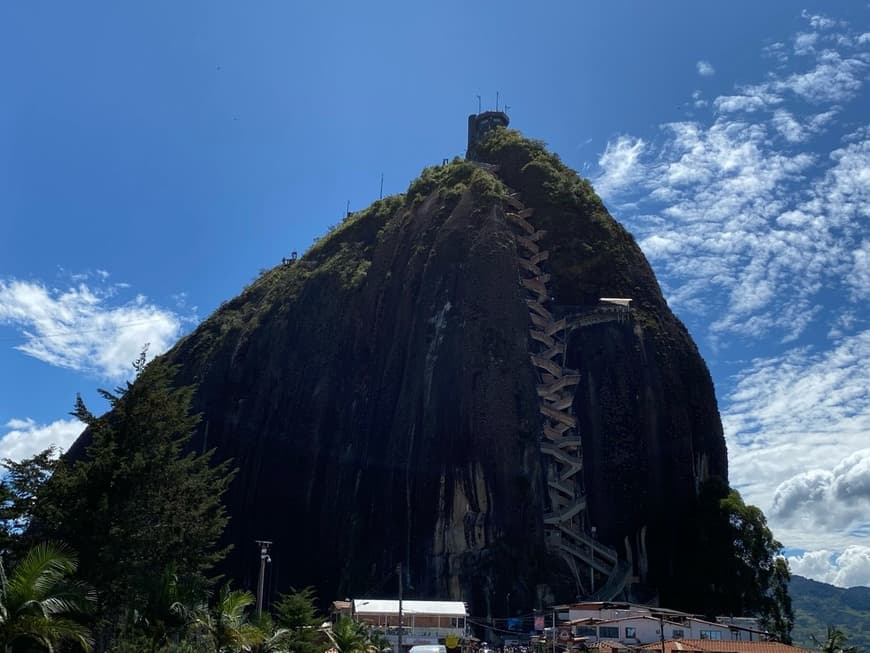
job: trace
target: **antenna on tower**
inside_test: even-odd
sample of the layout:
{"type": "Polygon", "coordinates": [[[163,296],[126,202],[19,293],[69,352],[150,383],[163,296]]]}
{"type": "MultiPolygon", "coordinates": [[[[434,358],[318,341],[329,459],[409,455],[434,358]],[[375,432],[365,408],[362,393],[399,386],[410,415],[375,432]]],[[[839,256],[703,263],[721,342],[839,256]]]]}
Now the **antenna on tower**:
{"type": "Polygon", "coordinates": [[[482,102],[481,95],[476,95],[476,96],[478,100],[478,113],[479,115],[482,111],[482,102]]]}
{"type": "Polygon", "coordinates": [[[499,93],[497,90],[496,95],[496,104],[495,108],[497,112],[498,111],[499,101],[499,93]]]}
{"type": "Polygon", "coordinates": [[[383,199],[383,190],[384,174],[382,171],[380,181],[380,188],[379,199],[383,199]]]}

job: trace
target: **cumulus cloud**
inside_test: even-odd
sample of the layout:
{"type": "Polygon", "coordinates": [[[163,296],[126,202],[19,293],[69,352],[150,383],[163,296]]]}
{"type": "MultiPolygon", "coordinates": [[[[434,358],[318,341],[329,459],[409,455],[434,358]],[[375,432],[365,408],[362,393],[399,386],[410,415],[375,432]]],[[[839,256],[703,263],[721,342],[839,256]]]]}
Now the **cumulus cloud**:
{"type": "Polygon", "coordinates": [[[38,424],[30,418],[24,419],[12,419],[5,424],[6,431],[0,438],[0,459],[8,459],[19,461],[30,457],[48,448],[53,447],[57,449],[58,453],[63,453],[71,445],[84,429],[85,425],[77,419],[59,420],[46,425],[38,424]]]}
{"type": "Polygon", "coordinates": [[[787,557],[792,573],[796,574],[841,587],[870,586],[870,547],[857,545],[851,545],[839,553],[828,550],[807,551],[799,555],[787,557]]]}
{"type": "Polygon", "coordinates": [[[813,32],[809,33],[800,33],[796,35],[794,42],[794,53],[800,55],[810,54],[815,52],[815,46],[818,40],[818,34],[813,32]]]}
{"type": "Polygon", "coordinates": [[[780,92],[791,92],[806,100],[816,103],[827,102],[845,102],[852,99],[861,87],[868,64],[856,57],[844,57],[834,50],[825,50],[819,57],[818,63],[812,70],[793,74],[784,79],[771,83],[771,88],[780,92]]]}
{"type": "Polygon", "coordinates": [[[796,475],[784,481],[776,488],[771,509],[771,515],[781,522],[799,526],[807,524],[849,532],[870,523],[870,449],[863,449],[851,454],[841,461],[832,469],[812,469],[796,475]]]}
{"type": "Polygon", "coordinates": [[[14,279],[0,279],[0,324],[10,325],[18,331],[23,342],[15,348],[28,355],[53,365],[94,374],[111,379],[121,379],[131,372],[130,364],[146,344],[150,344],[149,353],[155,355],[164,352],[180,335],[182,320],[177,314],[150,303],[142,294],[124,303],[118,302],[117,287],[91,286],[83,282],[63,289],[51,288],[40,282],[14,279]]]}
{"type": "Polygon", "coordinates": [[[697,71],[699,75],[706,77],[712,76],[715,74],[715,70],[711,63],[707,61],[703,60],[699,60],[696,64],[697,71]]]}

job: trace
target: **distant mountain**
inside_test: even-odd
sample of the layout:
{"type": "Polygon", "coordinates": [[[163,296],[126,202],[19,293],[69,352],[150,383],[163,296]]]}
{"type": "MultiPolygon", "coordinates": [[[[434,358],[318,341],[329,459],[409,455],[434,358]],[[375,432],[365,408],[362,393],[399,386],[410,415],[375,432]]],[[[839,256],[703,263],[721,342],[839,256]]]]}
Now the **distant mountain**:
{"type": "Polygon", "coordinates": [[[796,645],[814,648],[809,634],[814,634],[821,639],[824,635],[828,624],[840,627],[849,639],[849,643],[865,651],[870,651],[870,587],[853,587],[846,589],[794,575],[789,589],[793,602],[796,620],[793,636],[796,645]]]}

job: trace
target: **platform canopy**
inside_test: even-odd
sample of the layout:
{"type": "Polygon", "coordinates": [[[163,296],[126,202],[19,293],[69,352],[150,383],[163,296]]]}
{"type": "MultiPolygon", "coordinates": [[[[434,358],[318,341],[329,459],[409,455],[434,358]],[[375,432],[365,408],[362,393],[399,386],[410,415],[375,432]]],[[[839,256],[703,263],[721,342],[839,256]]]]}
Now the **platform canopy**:
{"type": "MultiPolygon", "coordinates": [[[[465,603],[460,601],[435,601],[403,600],[402,605],[402,614],[419,614],[462,617],[467,616],[467,609],[465,603]]],[[[399,614],[399,601],[387,599],[353,599],[353,610],[355,614],[399,614]]]]}

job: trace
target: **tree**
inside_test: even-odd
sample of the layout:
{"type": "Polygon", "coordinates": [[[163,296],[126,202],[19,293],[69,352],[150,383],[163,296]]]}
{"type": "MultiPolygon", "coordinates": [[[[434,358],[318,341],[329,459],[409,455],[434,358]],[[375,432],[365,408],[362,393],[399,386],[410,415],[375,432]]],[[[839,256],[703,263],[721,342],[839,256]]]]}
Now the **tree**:
{"type": "Polygon", "coordinates": [[[208,583],[207,573],[226,553],[217,544],[228,520],[221,499],[233,475],[225,462],[210,467],[211,451],[199,455],[188,446],[199,417],[190,413],[193,387],[173,387],[174,368],[158,359],[145,367],[143,355],[134,365],[138,374],[135,381],[113,392],[99,391],[110,402],[111,412],[95,418],[79,397],[73,414],[89,426],[83,437],[91,440],[85,454],[76,459],[63,459],[39,495],[34,512],[37,531],[66,542],[81,552],[80,574],[95,585],[101,598],[101,615],[117,630],[130,611],[145,612],[155,579],[178,569],[184,583],[205,588],[208,583]]]}
{"type": "Polygon", "coordinates": [[[0,483],[0,548],[16,557],[22,555],[29,539],[24,536],[32,517],[38,494],[57,466],[58,450],[52,447],[44,450],[27,459],[16,461],[6,458],[0,464],[6,471],[0,483]]]}
{"type": "Polygon", "coordinates": [[[265,640],[265,634],[248,620],[247,611],[256,601],[250,592],[230,589],[229,582],[220,588],[215,606],[201,613],[196,620],[196,624],[209,641],[211,650],[217,653],[229,653],[241,651],[248,651],[265,640]]]}
{"type": "Polygon", "coordinates": [[[363,624],[348,618],[340,618],[333,626],[329,636],[333,644],[339,653],[368,653],[370,645],[368,634],[363,624]]]}
{"type": "Polygon", "coordinates": [[[307,587],[298,591],[292,588],[290,594],[282,594],[274,607],[274,619],[277,626],[285,632],[282,640],[285,650],[295,653],[322,653],[325,649],[318,629],[322,622],[315,607],[316,598],[313,587],[307,587]]]}
{"type": "Polygon", "coordinates": [[[7,653],[20,648],[28,641],[37,643],[51,651],[62,641],[76,642],[85,651],[91,651],[93,642],[87,629],[76,619],[90,611],[96,599],[93,589],[84,584],[69,579],[76,569],[76,559],[65,547],[49,544],[39,544],[30,549],[18,563],[8,577],[0,561],[0,647],[7,653]]]}
{"type": "Polygon", "coordinates": [[[702,609],[708,616],[725,615],[757,615],[772,636],[784,643],[790,643],[794,617],[788,590],[790,575],[786,560],[781,556],[782,546],[772,535],[762,511],[755,506],[746,504],[738,492],[717,479],[711,479],[702,486],[699,499],[700,506],[697,522],[699,531],[695,572],[689,576],[689,583],[694,582],[693,594],[703,601],[702,609]]]}
{"type": "Polygon", "coordinates": [[[190,624],[194,621],[195,616],[205,603],[207,597],[204,589],[197,584],[191,584],[190,579],[182,579],[171,569],[166,569],[161,575],[152,579],[145,587],[144,601],[141,609],[130,612],[129,626],[133,630],[144,635],[151,651],[156,651],[167,645],[176,644],[187,634],[190,624]]]}
{"type": "Polygon", "coordinates": [[[790,595],[788,589],[791,576],[787,561],[779,554],[774,560],[774,567],[766,600],[766,606],[762,611],[762,624],[776,640],[786,644],[792,644],[791,632],[794,626],[795,619],[790,595]]]}
{"type": "Polygon", "coordinates": [[[822,642],[814,635],[810,635],[813,642],[821,653],[859,653],[859,649],[854,646],[847,646],[848,639],[844,632],[835,626],[828,625],[825,638],[822,642]]]}

